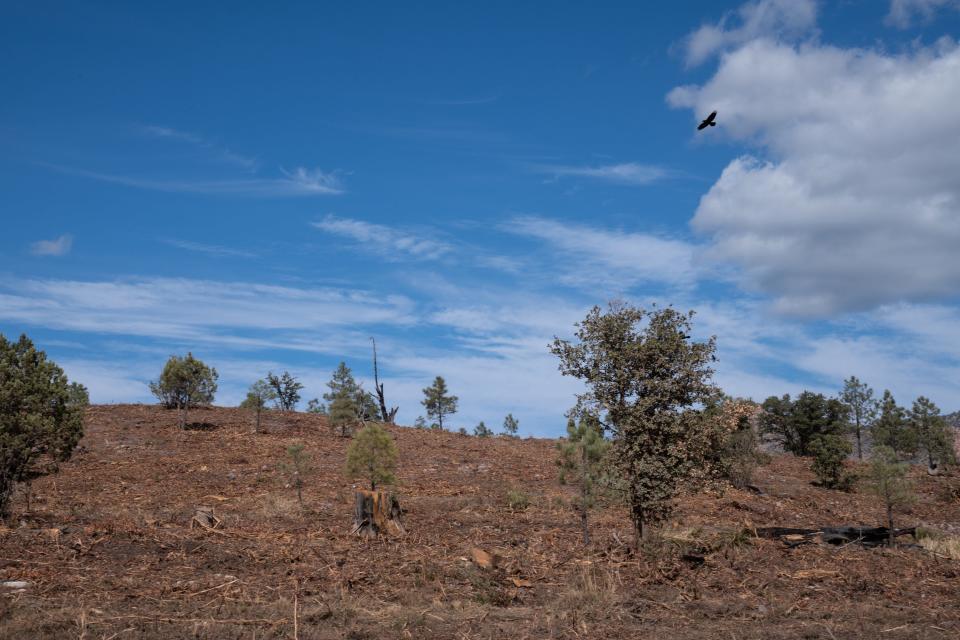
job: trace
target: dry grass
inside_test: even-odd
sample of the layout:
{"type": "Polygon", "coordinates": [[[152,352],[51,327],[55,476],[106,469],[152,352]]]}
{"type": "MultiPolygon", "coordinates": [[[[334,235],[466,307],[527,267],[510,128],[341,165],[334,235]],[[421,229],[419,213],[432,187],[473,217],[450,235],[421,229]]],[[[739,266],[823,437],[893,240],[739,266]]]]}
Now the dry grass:
{"type": "Polygon", "coordinates": [[[956,560],[960,560],[960,536],[950,534],[935,529],[923,528],[918,530],[918,537],[920,545],[925,549],[940,556],[956,560]]]}

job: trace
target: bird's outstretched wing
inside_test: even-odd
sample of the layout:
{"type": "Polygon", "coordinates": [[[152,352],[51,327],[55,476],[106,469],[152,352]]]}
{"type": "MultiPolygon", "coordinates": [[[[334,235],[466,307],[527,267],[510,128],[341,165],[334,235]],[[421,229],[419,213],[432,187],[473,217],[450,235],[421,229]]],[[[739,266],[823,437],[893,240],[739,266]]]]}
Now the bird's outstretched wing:
{"type": "Polygon", "coordinates": [[[698,130],[702,130],[709,126],[714,126],[715,124],[714,120],[715,120],[718,111],[713,111],[708,117],[703,120],[697,128],[698,130]]]}

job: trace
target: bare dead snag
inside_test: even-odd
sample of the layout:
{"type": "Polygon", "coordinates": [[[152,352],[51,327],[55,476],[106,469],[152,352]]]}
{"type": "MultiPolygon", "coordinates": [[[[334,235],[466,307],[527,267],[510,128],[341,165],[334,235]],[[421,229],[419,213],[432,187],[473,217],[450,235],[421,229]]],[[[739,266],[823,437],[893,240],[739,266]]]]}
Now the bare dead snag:
{"type": "Polygon", "coordinates": [[[378,398],[381,415],[383,421],[389,424],[395,424],[395,418],[398,411],[398,407],[393,407],[388,411],[385,400],[384,385],[379,382],[378,372],[378,368],[375,339],[371,337],[373,345],[373,361],[375,381],[375,388],[378,398]]]}
{"type": "Polygon", "coordinates": [[[355,495],[354,527],[351,533],[367,537],[374,537],[392,534],[401,535],[406,532],[401,520],[401,510],[398,499],[394,496],[383,491],[358,490],[355,495]]]}

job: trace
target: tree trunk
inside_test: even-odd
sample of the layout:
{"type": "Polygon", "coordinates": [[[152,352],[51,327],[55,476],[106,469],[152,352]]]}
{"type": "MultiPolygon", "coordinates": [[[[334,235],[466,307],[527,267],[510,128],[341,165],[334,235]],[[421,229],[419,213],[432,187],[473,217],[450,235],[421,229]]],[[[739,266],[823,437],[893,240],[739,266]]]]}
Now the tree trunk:
{"type": "Polygon", "coordinates": [[[893,517],[892,504],[888,499],[887,506],[887,521],[889,532],[889,544],[891,547],[894,543],[894,528],[893,517]]]}
{"type": "Polygon", "coordinates": [[[401,521],[401,508],[396,497],[383,491],[363,490],[358,490],[355,495],[354,527],[352,533],[366,537],[376,537],[380,535],[397,534],[405,534],[405,529],[401,521]]]}
{"type": "Polygon", "coordinates": [[[856,431],[857,447],[858,459],[862,461],[863,459],[862,447],[861,430],[861,426],[859,416],[856,419],[856,431]]]}

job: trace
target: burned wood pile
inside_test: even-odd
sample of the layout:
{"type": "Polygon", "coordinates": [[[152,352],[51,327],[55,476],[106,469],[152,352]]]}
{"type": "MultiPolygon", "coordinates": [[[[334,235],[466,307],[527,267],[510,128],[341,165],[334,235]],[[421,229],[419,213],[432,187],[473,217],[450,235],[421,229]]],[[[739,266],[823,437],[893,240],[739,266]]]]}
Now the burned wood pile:
{"type": "Polygon", "coordinates": [[[915,527],[891,530],[886,527],[865,527],[843,526],[839,527],[823,527],[819,529],[812,529],[773,527],[755,529],[758,538],[781,539],[789,548],[818,541],[827,544],[838,545],[857,544],[864,547],[874,547],[886,544],[892,544],[895,538],[906,535],[915,536],[916,531],[915,527]]]}

